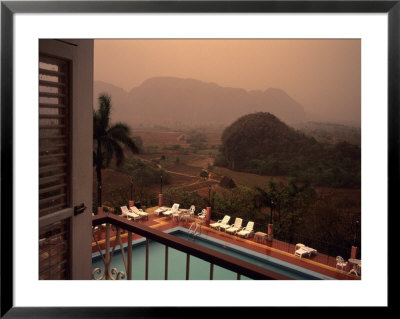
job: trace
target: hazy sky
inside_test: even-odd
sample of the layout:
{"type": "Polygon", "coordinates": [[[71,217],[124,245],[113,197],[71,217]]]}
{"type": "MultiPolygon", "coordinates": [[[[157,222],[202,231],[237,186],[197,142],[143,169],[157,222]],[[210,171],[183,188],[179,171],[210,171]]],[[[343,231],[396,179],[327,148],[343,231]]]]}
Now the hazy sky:
{"type": "Polygon", "coordinates": [[[192,78],[207,82],[213,82],[223,86],[241,88],[248,90],[264,90],[268,88],[281,88],[302,105],[306,112],[314,114],[316,120],[361,122],[361,40],[355,40],[246,40],[191,40],[187,39],[179,40],[162,39],[158,40],[143,39],[145,40],[95,40],[94,79],[114,84],[128,91],[150,77],[159,76],[171,76],[185,78],[192,78]]]}

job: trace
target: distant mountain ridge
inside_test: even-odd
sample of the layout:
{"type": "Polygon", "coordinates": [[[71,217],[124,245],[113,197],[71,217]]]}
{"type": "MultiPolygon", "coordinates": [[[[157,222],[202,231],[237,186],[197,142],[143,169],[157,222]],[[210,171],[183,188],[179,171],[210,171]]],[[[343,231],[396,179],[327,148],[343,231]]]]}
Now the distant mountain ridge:
{"type": "Polygon", "coordinates": [[[193,79],[187,79],[172,77],[154,77],[144,81],[141,85],[128,92],[114,85],[100,81],[94,81],[94,104],[97,108],[97,99],[100,93],[107,93],[111,95],[113,108],[112,121],[123,121],[128,124],[136,126],[140,124],[147,126],[160,125],[177,128],[204,125],[226,126],[245,114],[256,112],[270,112],[287,124],[307,121],[307,116],[302,106],[281,89],[271,88],[261,91],[249,91],[239,88],[223,87],[214,83],[208,83],[193,79]]]}

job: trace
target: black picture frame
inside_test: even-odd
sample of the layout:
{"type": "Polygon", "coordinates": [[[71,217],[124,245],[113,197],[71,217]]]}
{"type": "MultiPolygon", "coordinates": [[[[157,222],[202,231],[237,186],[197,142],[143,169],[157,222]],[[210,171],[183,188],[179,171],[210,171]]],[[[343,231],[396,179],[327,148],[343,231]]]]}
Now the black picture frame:
{"type": "MultiPolygon", "coordinates": [[[[145,308],[83,307],[51,307],[32,308],[14,307],[13,298],[13,248],[12,244],[13,214],[13,16],[17,13],[122,13],[130,12],[167,13],[222,13],[226,12],[251,13],[261,12],[276,13],[388,13],[388,19],[388,186],[388,220],[393,219],[393,214],[399,210],[396,199],[399,186],[399,159],[400,128],[398,124],[400,99],[400,1],[372,1],[368,0],[348,1],[273,1],[1,1],[1,187],[1,248],[1,275],[0,279],[1,293],[1,317],[12,318],[129,318],[135,317],[168,318],[186,317],[191,314],[221,315],[234,309],[190,310],[181,307],[145,308]]],[[[390,309],[391,298],[388,298],[388,307],[383,307],[384,311],[390,309]]],[[[388,232],[388,247],[393,241],[389,237],[393,232],[388,232]]],[[[306,314],[306,308],[300,312],[306,314]]],[[[389,221],[388,226],[395,224],[389,221]]],[[[268,317],[272,314],[268,309],[268,317]]],[[[254,313],[260,313],[257,308],[254,313]]]]}

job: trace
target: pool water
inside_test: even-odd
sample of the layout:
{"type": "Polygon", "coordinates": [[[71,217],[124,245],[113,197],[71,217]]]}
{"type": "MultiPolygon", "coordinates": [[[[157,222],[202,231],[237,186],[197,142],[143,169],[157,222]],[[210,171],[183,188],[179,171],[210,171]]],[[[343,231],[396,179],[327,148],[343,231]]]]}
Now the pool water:
{"type": "MultiPolygon", "coordinates": [[[[204,235],[194,237],[188,234],[186,229],[181,227],[177,227],[167,232],[173,235],[196,243],[206,247],[232,256],[270,270],[277,272],[293,279],[301,280],[324,279],[333,279],[312,271],[296,266],[290,264],[268,256],[248,250],[236,245],[229,243],[204,235]]],[[[165,274],[165,245],[150,240],[149,245],[149,280],[164,280],[165,274]]],[[[186,253],[181,252],[172,248],[168,248],[168,280],[186,280],[186,253]]],[[[145,240],[142,238],[137,240],[133,241],[132,254],[132,280],[145,280],[145,269],[146,249],[145,240]]],[[[209,280],[210,272],[210,263],[198,258],[194,256],[190,256],[190,263],[189,280],[209,280]]],[[[237,273],[231,271],[214,265],[213,280],[237,280],[237,273]]],[[[114,253],[111,263],[110,269],[115,268],[126,273],[120,250],[114,253]]],[[[104,270],[104,265],[102,260],[98,253],[93,255],[92,262],[92,270],[97,267],[104,270]]],[[[245,276],[241,276],[241,280],[252,280],[245,276]]],[[[127,248],[125,247],[125,256],[127,256],[127,248]]]]}

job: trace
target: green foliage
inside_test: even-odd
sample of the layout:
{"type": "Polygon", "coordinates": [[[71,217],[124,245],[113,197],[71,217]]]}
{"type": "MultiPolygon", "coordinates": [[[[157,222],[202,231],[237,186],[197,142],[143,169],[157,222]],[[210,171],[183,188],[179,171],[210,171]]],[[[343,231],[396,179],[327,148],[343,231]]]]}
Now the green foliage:
{"type": "Polygon", "coordinates": [[[142,136],[132,136],[132,139],[135,144],[137,147],[140,153],[143,152],[143,141],[141,137],[142,136]]]}
{"type": "Polygon", "coordinates": [[[220,213],[229,215],[233,218],[238,217],[249,220],[254,220],[256,213],[256,208],[254,199],[255,191],[247,187],[241,186],[229,190],[223,189],[217,193],[214,193],[212,197],[212,204],[213,210],[220,213]]]}
{"type": "Polygon", "coordinates": [[[197,144],[204,143],[207,141],[207,137],[204,133],[198,132],[194,130],[190,132],[188,137],[186,138],[186,142],[190,144],[197,144]]]}
{"type": "Polygon", "coordinates": [[[203,170],[200,172],[200,177],[206,179],[208,179],[209,175],[209,173],[207,171],[203,170]]]}
{"type": "Polygon", "coordinates": [[[205,149],[206,147],[205,143],[207,142],[207,137],[205,133],[199,132],[195,130],[192,130],[185,139],[188,144],[190,144],[190,147],[196,151],[199,150],[205,149]]]}
{"type": "Polygon", "coordinates": [[[123,166],[119,170],[123,172],[132,176],[134,185],[141,187],[148,187],[154,185],[158,185],[160,182],[160,176],[163,175],[163,183],[168,184],[170,183],[170,174],[165,171],[165,170],[157,168],[151,166],[145,162],[138,159],[131,158],[127,158],[123,166]]]}
{"type": "Polygon", "coordinates": [[[214,165],[217,166],[226,167],[228,166],[228,162],[223,154],[219,153],[221,154],[217,154],[214,160],[214,165]]]}
{"type": "Polygon", "coordinates": [[[314,138],[307,137],[291,128],[282,122],[272,114],[260,112],[243,116],[223,131],[221,153],[215,157],[214,165],[225,167],[235,170],[263,175],[276,176],[294,176],[298,182],[309,183],[320,186],[359,188],[361,183],[361,147],[343,142],[334,145],[318,143],[314,138]]]}
{"type": "MultiPolygon", "coordinates": [[[[357,206],[361,203],[354,202],[348,198],[326,198],[318,195],[314,188],[308,184],[299,185],[292,180],[286,185],[270,180],[266,189],[256,188],[257,195],[255,196],[256,208],[261,211],[263,207],[267,208],[268,222],[270,220],[271,208],[273,206],[274,237],[280,240],[292,243],[307,241],[307,243],[322,252],[331,255],[342,255],[347,256],[350,248],[354,240],[351,217],[355,214],[348,208],[357,206]],[[272,201],[274,205],[270,205],[272,201]]],[[[359,237],[355,245],[360,248],[361,241],[359,237]]]]}
{"type": "Polygon", "coordinates": [[[179,144],[173,144],[175,145],[171,145],[163,148],[163,149],[168,150],[178,150],[182,149],[182,146],[179,144]]]}
{"type": "Polygon", "coordinates": [[[225,176],[223,176],[223,177],[220,181],[219,185],[222,187],[231,189],[236,187],[236,184],[232,178],[225,176]]]}
{"type": "Polygon", "coordinates": [[[119,215],[121,214],[121,210],[120,207],[126,205],[128,205],[128,203],[130,199],[129,186],[127,185],[122,185],[114,187],[109,187],[107,190],[107,194],[105,194],[105,198],[103,204],[103,211],[113,213],[119,215]]]}

